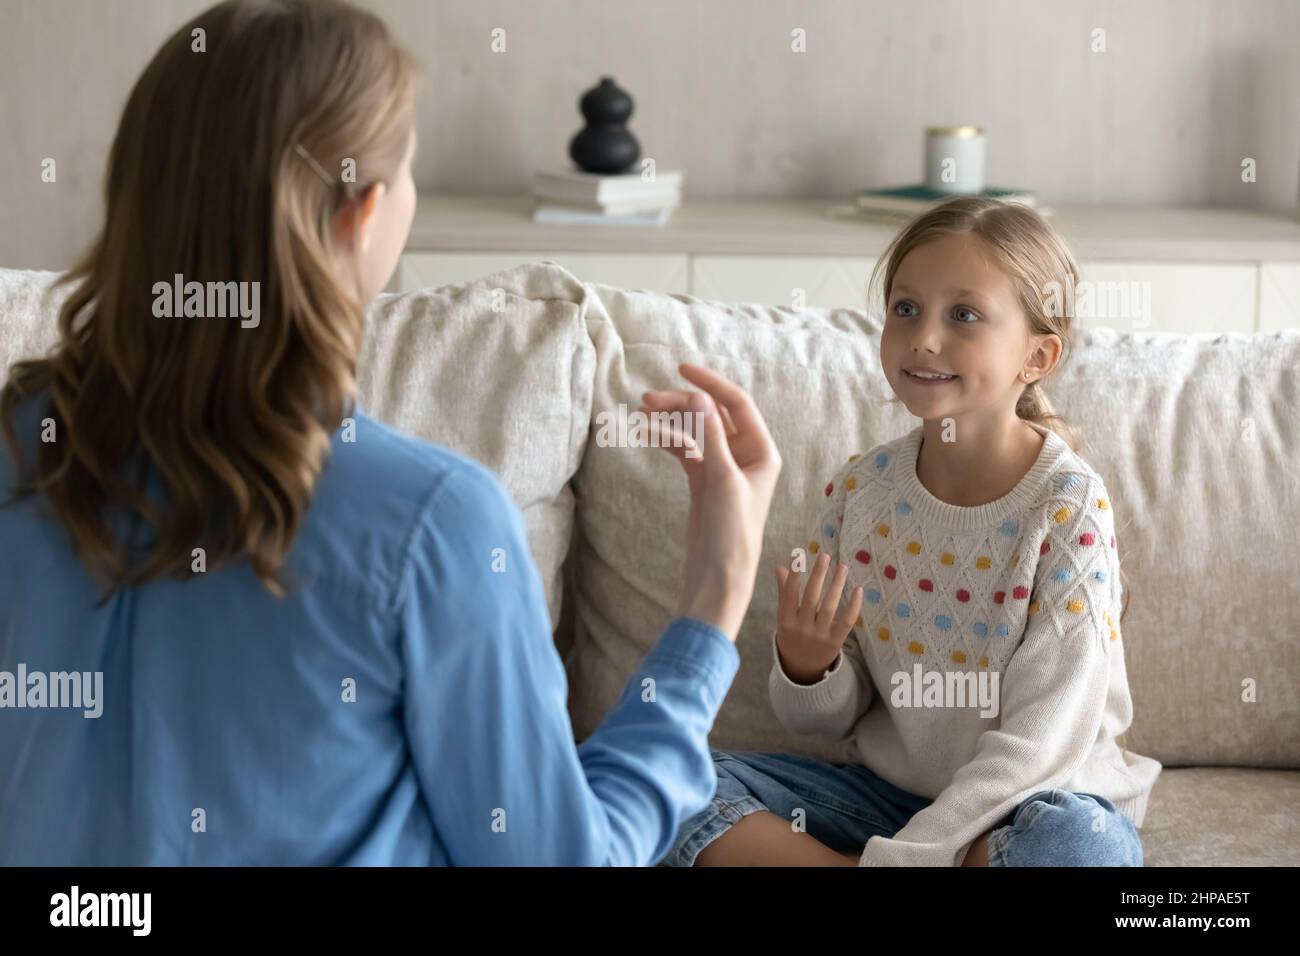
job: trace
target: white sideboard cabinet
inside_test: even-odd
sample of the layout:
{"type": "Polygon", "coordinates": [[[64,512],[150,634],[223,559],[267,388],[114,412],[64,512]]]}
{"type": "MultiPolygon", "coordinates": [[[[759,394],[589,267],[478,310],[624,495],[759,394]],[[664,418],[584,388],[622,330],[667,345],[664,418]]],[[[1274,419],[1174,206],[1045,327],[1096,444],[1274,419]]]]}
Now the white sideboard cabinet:
{"type": "MultiPolygon", "coordinates": [[[[685,202],[664,228],[567,226],[533,223],[529,196],[453,196],[421,195],[408,244],[390,289],[401,291],[466,282],[524,262],[554,260],[585,281],[690,295],[713,300],[835,308],[864,308],[871,271],[897,228],[833,216],[830,201],[685,202]]],[[[1300,220],[1285,214],[1225,209],[1066,206],[1053,208],[1052,219],[1080,261],[1085,289],[1074,290],[1074,307],[1080,323],[1121,329],[1194,333],[1248,332],[1300,328],[1300,220]]]]}

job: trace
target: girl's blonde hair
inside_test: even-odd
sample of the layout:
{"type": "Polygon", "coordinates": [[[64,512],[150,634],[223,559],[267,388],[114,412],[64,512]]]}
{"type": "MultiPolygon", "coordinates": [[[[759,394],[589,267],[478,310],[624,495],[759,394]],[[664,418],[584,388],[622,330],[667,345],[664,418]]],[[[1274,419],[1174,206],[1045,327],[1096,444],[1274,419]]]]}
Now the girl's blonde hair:
{"type": "Polygon", "coordinates": [[[202,13],[168,38],[133,87],[112,146],[105,179],[106,219],[101,233],[60,283],[74,286],[59,313],[59,342],[48,357],[17,363],[0,395],[0,423],[16,463],[22,461],[13,416],[20,402],[39,394],[58,440],[37,445],[36,461],[24,472],[15,496],[42,493],[88,567],[105,583],[104,600],[121,587],[191,574],[192,548],[204,548],[208,570],[244,556],[271,593],[285,593],[279,572],[304,516],[336,430],[353,408],[354,370],[365,316],[359,281],[340,281],[331,213],[375,182],[393,183],[411,140],[418,69],[377,17],[338,0],[226,0],[202,13]],[[238,318],[155,318],[153,286],[180,274],[187,283],[260,283],[260,324],[247,328],[238,318]],[[114,529],[121,517],[140,519],[157,533],[149,552],[133,563],[114,529]],[[151,471],[166,497],[157,503],[147,493],[151,471]]]}
{"type": "MultiPolygon", "coordinates": [[[[885,315],[894,278],[905,256],[915,248],[942,237],[971,234],[982,240],[987,252],[1013,282],[1033,335],[1056,334],[1062,341],[1062,354],[1058,370],[1071,353],[1075,340],[1074,324],[1068,309],[1058,307],[1064,296],[1079,285],[1082,273],[1064,240],[1040,214],[1026,205],[974,197],[956,197],[922,213],[908,223],[890,243],[873,270],[869,285],[869,301],[881,303],[881,315],[885,315]]],[[[1014,409],[1019,418],[1053,430],[1077,452],[1087,444],[1078,430],[1056,412],[1045,391],[1045,379],[1025,385],[1014,409]]],[[[1121,576],[1125,596],[1120,617],[1122,622],[1128,606],[1129,588],[1122,567],[1121,576]]]]}

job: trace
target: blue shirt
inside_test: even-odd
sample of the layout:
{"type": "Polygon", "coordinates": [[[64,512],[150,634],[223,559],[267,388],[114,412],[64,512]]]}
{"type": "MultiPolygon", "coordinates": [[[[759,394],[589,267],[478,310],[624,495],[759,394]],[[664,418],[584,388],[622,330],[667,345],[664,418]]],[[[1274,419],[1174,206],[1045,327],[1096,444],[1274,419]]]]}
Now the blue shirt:
{"type": "MultiPolygon", "coordinates": [[[[339,431],[286,564],[290,597],[273,598],[243,561],[183,580],[159,580],[119,592],[105,603],[40,495],[0,506],[0,865],[350,864],[371,865],[648,865],[667,853],[682,822],[709,802],[717,784],[706,735],[740,662],[733,644],[714,626],[683,617],[671,622],[597,732],[576,746],[566,708],[567,682],[519,509],[490,470],[448,449],[407,437],[357,413],[354,442],[339,431]],[[86,717],[87,708],[33,706],[35,685],[53,672],[102,672],[102,714],[86,717]]],[[[34,453],[40,418],[34,401],[19,409],[16,425],[34,453]]],[[[14,461],[0,443],[0,501],[9,497],[15,478],[14,461]]]]}

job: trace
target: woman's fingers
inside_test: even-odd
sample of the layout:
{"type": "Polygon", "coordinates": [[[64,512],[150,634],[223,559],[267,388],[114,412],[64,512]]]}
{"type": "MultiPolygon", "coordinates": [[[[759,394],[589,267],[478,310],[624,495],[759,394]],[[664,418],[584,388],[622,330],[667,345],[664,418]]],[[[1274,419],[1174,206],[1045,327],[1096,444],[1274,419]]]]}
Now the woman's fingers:
{"type": "Polygon", "coordinates": [[[718,480],[722,480],[738,473],[740,465],[735,458],[733,447],[734,439],[727,435],[725,425],[716,401],[706,393],[693,393],[691,401],[692,411],[704,412],[702,442],[706,447],[704,455],[704,471],[718,480]]]}
{"type": "Polygon", "coordinates": [[[637,410],[647,415],[649,420],[648,428],[650,445],[661,448],[686,466],[699,462],[702,458],[698,444],[692,436],[669,424],[664,424],[648,414],[650,410],[643,406],[637,410]]]}
{"type": "Polygon", "coordinates": [[[642,397],[645,404],[654,406],[657,410],[670,407],[683,410],[687,405],[690,393],[686,390],[672,389],[670,390],[652,390],[644,392],[642,397]]]}
{"type": "MultiPolygon", "coordinates": [[[[695,420],[687,416],[704,410],[699,406],[711,407],[711,411],[719,411],[720,407],[707,396],[700,393],[681,390],[654,390],[643,393],[643,404],[639,410],[646,415],[652,429],[661,421],[680,431],[695,425],[695,420]],[[681,418],[670,417],[681,414],[681,418]]],[[[705,444],[711,415],[706,414],[699,428],[696,444],[705,444]]],[[[689,460],[699,462],[703,455],[693,452],[689,460]]],[[[721,430],[726,438],[724,425],[721,430]]]]}
{"type": "Polygon", "coordinates": [[[685,424],[683,420],[660,414],[648,406],[642,405],[636,410],[646,416],[646,425],[649,436],[657,442],[665,438],[689,442],[690,446],[695,447],[699,444],[695,436],[693,436],[681,426],[685,424]]]}
{"type": "Polygon", "coordinates": [[[764,424],[743,389],[706,370],[689,370],[704,391],[647,391],[644,396],[645,407],[653,411],[689,413],[684,418],[659,416],[658,430],[674,437],[689,432],[696,446],[683,448],[680,458],[687,476],[691,493],[685,574],[686,585],[680,607],[712,615],[733,639],[750,598],[762,549],[762,531],[782,464],[764,424]]]}
{"type": "Polygon", "coordinates": [[[725,431],[729,439],[738,435],[738,431],[731,417],[730,413],[725,406],[720,405],[716,405],[718,411],[721,417],[725,431]]]}
{"type": "MultiPolygon", "coordinates": [[[[781,460],[766,424],[747,391],[714,371],[691,363],[681,363],[678,371],[713,400],[709,403],[717,415],[719,437],[725,440],[727,455],[742,469],[773,465],[779,472],[781,460]]],[[[691,406],[690,396],[701,393],[670,389],[649,391],[643,394],[644,403],[658,411],[690,412],[698,409],[691,406]]],[[[706,436],[711,428],[706,418],[703,430],[706,436]]]]}
{"type": "Polygon", "coordinates": [[[677,367],[681,375],[693,384],[712,395],[719,405],[726,409],[734,426],[741,430],[766,432],[765,424],[747,392],[738,385],[713,370],[691,363],[682,363],[677,367]]]}
{"type": "Polygon", "coordinates": [[[747,390],[714,370],[692,363],[681,363],[678,367],[679,373],[690,382],[713,396],[720,406],[726,409],[730,421],[738,430],[753,431],[767,433],[766,425],[747,390]]]}
{"type": "Polygon", "coordinates": [[[770,460],[780,461],[765,422],[750,396],[744,389],[712,370],[689,363],[681,363],[678,371],[689,381],[711,395],[720,409],[725,409],[724,433],[729,428],[732,449],[738,464],[743,468],[770,460]]]}
{"type": "MultiPolygon", "coordinates": [[[[644,393],[643,400],[663,406],[683,410],[687,408],[689,397],[693,392],[674,390],[655,390],[644,393]]],[[[715,399],[715,406],[722,418],[725,432],[729,438],[736,436],[739,431],[730,412],[726,406],[716,402],[717,395],[715,399]]]]}

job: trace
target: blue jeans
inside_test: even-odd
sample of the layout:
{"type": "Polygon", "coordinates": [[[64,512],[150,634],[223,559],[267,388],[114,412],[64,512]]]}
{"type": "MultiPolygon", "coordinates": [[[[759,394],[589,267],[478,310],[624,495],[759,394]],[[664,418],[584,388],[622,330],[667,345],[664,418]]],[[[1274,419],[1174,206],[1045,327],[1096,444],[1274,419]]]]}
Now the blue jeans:
{"type": "MultiPolygon", "coordinates": [[[[709,807],[687,820],[662,865],[691,867],[701,850],[746,815],[764,809],[791,821],[798,809],[804,812],[804,830],[820,842],[840,853],[861,852],[871,835],[892,838],[914,815],[933,801],[893,786],[862,765],[834,764],[788,754],[725,752],[712,751],[719,787],[709,807]]],[[[991,830],[988,845],[988,866],[1143,866],[1143,851],[1135,826],[1109,801],[1100,795],[1043,789],[1029,796],[991,830]],[[1105,824],[1095,826],[1099,807],[1105,824]]]]}

